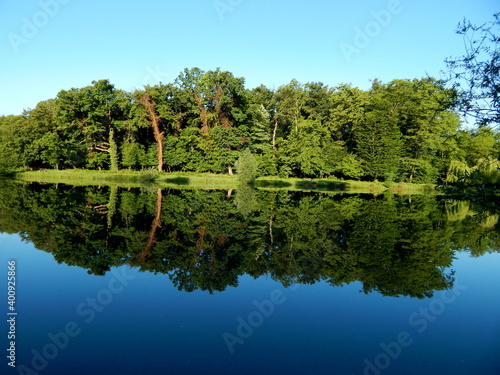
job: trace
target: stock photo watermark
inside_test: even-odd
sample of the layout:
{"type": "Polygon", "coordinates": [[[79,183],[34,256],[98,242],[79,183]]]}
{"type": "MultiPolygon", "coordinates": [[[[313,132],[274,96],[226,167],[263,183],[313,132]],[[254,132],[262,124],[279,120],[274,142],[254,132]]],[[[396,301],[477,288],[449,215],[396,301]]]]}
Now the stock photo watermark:
{"type": "Polygon", "coordinates": [[[146,71],[147,73],[144,77],[142,82],[143,86],[146,86],[152,84],[156,84],[164,82],[168,77],[168,73],[161,70],[160,66],[156,65],[154,68],[150,66],[146,67],[146,71]]]}
{"type": "Polygon", "coordinates": [[[57,16],[60,11],[62,5],[68,4],[71,0],[41,0],[37,2],[39,9],[30,17],[23,17],[21,20],[20,32],[10,32],[6,35],[15,54],[19,52],[21,46],[27,44],[39,34],[40,30],[47,26],[50,20],[57,16]]]}
{"type": "Polygon", "coordinates": [[[115,276],[108,282],[107,287],[98,291],[94,297],[88,297],[77,306],[75,311],[79,318],[83,318],[83,322],[69,321],[65,324],[63,329],[55,333],[51,332],[47,333],[47,343],[40,349],[33,348],[31,351],[32,357],[30,364],[31,367],[22,364],[16,367],[20,375],[37,375],[48,368],[49,362],[55,359],[63,351],[69,346],[71,340],[80,335],[85,324],[89,324],[94,321],[98,313],[102,312],[113,300],[114,296],[120,293],[129,285],[129,281],[135,280],[135,276],[127,275],[125,267],[119,271],[115,270],[111,273],[115,276]]]}
{"type": "Polygon", "coordinates": [[[244,1],[242,0],[216,0],[213,2],[213,6],[218,16],[221,21],[224,21],[226,13],[230,12],[231,13],[244,1]]]}
{"type": "Polygon", "coordinates": [[[381,34],[383,30],[389,26],[393,20],[394,16],[398,15],[403,12],[404,7],[400,0],[389,0],[385,9],[379,10],[374,10],[370,12],[370,19],[364,26],[360,27],[358,26],[354,28],[354,34],[353,39],[349,43],[345,42],[341,43],[339,46],[347,62],[350,63],[353,59],[353,55],[358,55],[371,44],[371,42],[381,34]]]}
{"type": "MultiPolygon", "coordinates": [[[[235,344],[243,344],[245,339],[249,339],[253,335],[254,331],[262,325],[266,319],[272,316],[275,311],[275,307],[283,304],[287,298],[282,290],[276,289],[270,293],[270,298],[260,302],[256,300],[252,301],[256,309],[249,313],[246,319],[243,319],[240,315],[236,320],[238,323],[234,334],[227,332],[225,332],[222,336],[228,349],[232,355],[235,351],[235,344]]],[[[290,290],[295,290],[299,287],[297,285],[290,290]]]]}
{"type": "MultiPolygon", "coordinates": [[[[381,375],[383,371],[388,369],[392,363],[400,357],[404,348],[410,347],[415,341],[415,335],[408,331],[401,331],[396,337],[394,341],[387,343],[382,342],[380,345],[381,350],[373,359],[365,358],[364,365],[365,365],[363,375],[381,375]]],[[[445,291],[441,292],[440,297],[432,300],[426,307],[420,307],[417,312],[412,313],[408,319],[408,324],[416,329],[416,333],[421,334],[425,332],[428,328],[430,323],[435,322],[439,316],[445,312],[446,308],[456,300],[468,286],[460,285],[455,285],[454,289],[450,291],[445,291]]]]}
{"type": "MultiPolygon", "coordinates": [[[[235,330],[231,333],[226,331],[222,336],[227,348],[231,354],[234,354],[236,344],[242,344],[252,336],[256,329],[262,326],[266,319],[270,318],[276,311],[276,307],[284,304],[288,298],[285,294],[286,290],[278,289],[274,289],[270,294],[268,299],[261,301],[254,300],[252,303],[255,309],[248,314],[246,319],[240,316],[236,318],[237,325],[235,330]]],[[[306,273],[312,273],[322,264],[317,252],[314,257],[307,258],[301,262],[303,269],[306,273]]],[[[297,291],[301,284],[296,283],[287,288],[293,292],[297,291]]]]}
{"type": "Polygon", "coordinates": [[[7,321],[9,328],[7,332],[7,339],[9,340],[7,352],[8,365],[12,367],[16,367],[16,326],[17,322],[16,320],[17,316],[16,305],[16,260],[8,260],[8,267],[7,280],[8,284],[7,289],[8,292],[7,303],[8,306],[7,321]]]}

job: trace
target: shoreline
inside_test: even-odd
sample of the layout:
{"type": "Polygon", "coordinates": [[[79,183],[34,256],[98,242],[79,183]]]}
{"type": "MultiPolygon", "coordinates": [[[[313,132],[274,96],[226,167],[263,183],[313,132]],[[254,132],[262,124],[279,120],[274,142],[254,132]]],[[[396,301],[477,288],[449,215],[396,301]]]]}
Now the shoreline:
{"type": "MultiPolygon", "coordinates": [[[[38,171],[28,171],[15,173],[10,179],[27,182],[48,183],[59,183],[73,185],[119,185],[125,187],[166,187],[194,189],[216,190],[236,189],[240,184],[236,176],[218,174],[186,172],[130,171],[131,170],[109,171],[80,170],[76,169],[66,170],[47,170],[38,171]]],[[[258,177],[253,186],[258,189],[269,190],[312,191],[359,194],[380,194],[388,192],[398,194],[441,195],[435,188],[435,184],[396,183],[376,182],[332,179],[317,179],[283,178],[271,176],[258,177]]]]}

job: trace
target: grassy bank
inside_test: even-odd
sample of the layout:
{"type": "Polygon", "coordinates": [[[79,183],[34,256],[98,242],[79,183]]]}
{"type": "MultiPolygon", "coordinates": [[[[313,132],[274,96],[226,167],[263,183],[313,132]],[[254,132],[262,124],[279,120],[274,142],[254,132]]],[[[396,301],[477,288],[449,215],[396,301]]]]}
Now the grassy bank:
{"type": "Polygon", "coordinates": [[[73,169],[69,170],[52,170],[19,172],[15,174],[15,178],[23,181],[47,183],[62,183],[76,185],[118,185],[126,187],[140,187],[145,186],[174,187],[178,188],[182,187],[212,189],[226,189],[235,188],[238,184],[237,180],[234,176],[224,175],[193,173],[168,173],[151,170],[141,171],[119,170],[121,171],[101,171],[73,169]]]}
{"type": "Polygon", "coordinates": [[[262,177],[257,179],[256,184],[259,188],[270,189],[310,191],[331,191],[344,192],[354,194],[382,194],[388,192],[392,192],[396,194],[427,194],[438,195],[434,184],[388,183],[332,179],[306,179],[292,178],[284,179],[276,177],[262,177]]]}
{"type": "MultiPolygon", "coordinates": [[[[168,173],[150,170],[138,171],[123,170],[119,171],[97,171],[73,169],[71,170],[47,170],[41,171],[19,172],[15,175],[16,179],[30,182],[53,183],[62,183],[76,185],[118,185],[126,187],[138,187],[149,186],[196,189],[230,189],[237,188],[239,183],[235,176],[216,174],[180,172],[168,173]]],[[[390,184],[379,182],[348,181],[333,179],[310,179],[267,177],[259,177],[254,184],[258,188],[268,190],[324,191],[330,191],[351,193],[380,194],[391,191],[397,194],[437,194],[433,184],[417,184],[395,183],[390,184]]]]}

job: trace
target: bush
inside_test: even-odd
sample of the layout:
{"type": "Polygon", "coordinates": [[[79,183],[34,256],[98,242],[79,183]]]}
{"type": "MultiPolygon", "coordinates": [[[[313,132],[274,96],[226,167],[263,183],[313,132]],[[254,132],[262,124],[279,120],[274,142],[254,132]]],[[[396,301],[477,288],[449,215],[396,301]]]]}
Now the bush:
{"type": "Polygon", "coordinates": [[[255,180],[256,176],[257,166],[255,158],[251,152],[248,148],[243,151],[238,159],[235,164],[236,171],[237,173],[237,177],[240,182],[244,184],[252,184],[255,180]]]}
{"type": "Polygon", "coordinates": [[[159,171],[153,168],[148,169],[144,170],[141,172],[140,181],[146,182],[150,182],[151,183],[156,181],[159,177],[159,171]]]}

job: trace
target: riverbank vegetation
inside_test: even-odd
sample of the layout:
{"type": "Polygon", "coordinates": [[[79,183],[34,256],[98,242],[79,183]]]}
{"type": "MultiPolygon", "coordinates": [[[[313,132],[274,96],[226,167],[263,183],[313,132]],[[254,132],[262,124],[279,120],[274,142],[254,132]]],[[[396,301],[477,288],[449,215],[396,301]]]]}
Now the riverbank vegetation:
{"type": "MultiPolygon", "coordinates": [[[[140,171],[121,170],[117,171],[98,171],[74,169],[66,170],[48,170],[21,172],[14,173],[17,180],[31,183],[35,182],[53,184],[107,186],[118,186],[124,188],[136,187],[145,188],[205,189],[204,190],[224,189],[228,190],[238,188],[241,183],[246,184],[251,180],[246,180],[239,175],[234,177],[227,174],[216,174],[189,172],[176,172],[166,173],[151,169],[140,171]]],[[[379,194],[390,192],[395,194],[416,195],[440,195],[439,191],[435,190],[435,184],[398,183],[346,180],[336,178],[322,179],[311,179],[268,177],[259,177],[251,181],[251,185],[262,190],[328,191],[335,191],[339,193],[360,194],[379,194]]]]}
{"type": "Polygon", "coordinates": [[[177,288],[187,291],[202,290],[210,292],[221,291],[237,284],[243,274],[254,277],[267,276],[285,285],[324,282],[332,286],[341,286],[360,281],[360,289],[366,293],[377,292],[387,296],[433,297],[434,292],[453,288],[454,272],[451,268],[457,250],[477,257],[497,250],[500,246],[498,206],[491,210],[480,209],[470,202],[439,197],[382,195],[376,198],[364,195],[334,196],[321,192],[263,191],[241,184],[229,198],[226,191],[159,189],[144,190],[114,186],[86,187],[13,183],[0,185],[0,232],[17,233],[40,249],[53,255],[57,261],[81,267],[96,275],[104,275],[114,267],[126,265],[157,274],[166,274],[177,288]]]}
{"type": "Polygon", "coordinates": [[[107,80],[96,81],[86,87],[61,91],[56,98],[39,103],[35,108],[20,115],[0,117],[0,150],[3,170],[22,167],[34,170],[45,169],[136,170],[156,168],[157,170],[224,174],[232,174],[239,156],[246,150],[254,156],[257,176],[316,178],[333,177],[354,180],[432,183],[450,181],[458,178],[455,167],[472,168],[484,162],[496,163],[499,147],[499,135],[487,126],[470,131],[460,129],[459,115],[453,111],[457,93],[435,79],[396,80],[385,84],[375,79],[371,90],[365,91],[346,85],[329,87],[321,83],[300,84],[296,80],[275,90],[262,86],[249,90],[244,87],[244,79],[219,70],[203,72],[197,68],[183,71],[174,83],[147,87],[141,91],[130,93],[117,89],[107,80]]]}
{"type": "MultiPolygon", "coordinates": [[[[498,122],[498,38],[492,40],[494,48],[482,38],[479,44],[473,43],[464,58],[448,60],[449,67],[457,83],[452,85],[434,78],[398,79],[385,83],[375,79],[370,89],[364,91],[345,83],[332,87],[319,82],[301,83],[295,80],[274,90],[263,85],[250,89],[245,86],[245,79],[219,69],[206,71],[196,68],[186,69],[171,83],[148,86],[132,92],[122,91],[106,79],[94,81],[86,87],[61,90],[56,97],[42,102],[18,115],[0,117],[0,174],[13,174],[15,170],[76,169],[120,171],[149,170],[233,175],[235,170],[248,183],[259,177],[276,176],[280,178],[316,179],[323,178],[360,181],[439,184],[461,189],[460,184],[498,186],[499,174],[500,136],[495,127],[498,122]],[[460,113],[475,116],[478,126],[468,130],[462,127],[460,113]],[[252,165],[245,171],[237,171],[244,165],[252,165]],[[487,108],[476,104],[487,102],[487,108]],[[478,56],[485,59],[477,64],[478,56]]],[[[496,22],[479,28],[465,22],[459,33],[490,33],[499,23],[497,14],[496,22]]]]}

